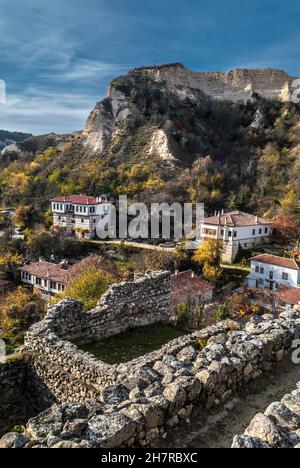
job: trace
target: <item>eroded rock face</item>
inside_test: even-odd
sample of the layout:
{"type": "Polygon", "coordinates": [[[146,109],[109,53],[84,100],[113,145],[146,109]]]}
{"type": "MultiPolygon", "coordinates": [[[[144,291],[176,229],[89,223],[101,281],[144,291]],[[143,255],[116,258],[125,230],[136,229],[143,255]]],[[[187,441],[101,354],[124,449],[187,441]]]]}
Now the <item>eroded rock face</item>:
{"type": "Polygon", "coordinates": [[[178,93],[182,92],[182,88],[188,91],[189,89],[200,90],[212,98],[222,100],[227,100],[235,102],[241,101],[245,102],[256,94],[268,99],[289,101],[292,90],[292,83],[294,79],[282,70],[278,69],[256,69],[251,70],[243,69],[238,69],[225,73],[212,72],[205,73],[192,71],[180,64],[149,68],[144,70],[156,81],[166,83],[169,88],[178,93]]]}
{"type": "MultiPolygon", "coordinates": [[[[131,118],[141,118],[145,116],[145,100],[150,97],[147,92],[153,84],[162,89],[164,95],[172,96],[182,102],[189,100],[193,102],[198,102],[203,99],[237,102],[246,102],[260,96],[267,99],[289,102],[293,91],[292,84],[294,79],[282,70],[276,69],[259,69],[255,70],[239,69],[226,73],[212,72],[205,73],[192,71],[180,64],[173,64],[163,66],[138,69],[133,70],[125,77],[118,78],[110,84],[106,98],[95,106],[90,115],[82,134],[83,145],[90,150],[100,154],[104,152],[110,144],[119,139],[119,134],[131,118]],[[141,102],[136,102],[135,98],[140,88],[142,97],[141,102]]],[[[156,127],[148,129],[149,133],[147,140],[144,145],[144,153],[150,156],[154,156],[170,163],[177,161],[173,149],[177,142],[172,138],[171,123],[171,116],[161,128],[156,127]]],[[[264,116],[258,111],[252,124],[252,128],[258,128],[263,124],[264,116]]],[[[156,98],[155,92],[152,99],[156,98]]]]}

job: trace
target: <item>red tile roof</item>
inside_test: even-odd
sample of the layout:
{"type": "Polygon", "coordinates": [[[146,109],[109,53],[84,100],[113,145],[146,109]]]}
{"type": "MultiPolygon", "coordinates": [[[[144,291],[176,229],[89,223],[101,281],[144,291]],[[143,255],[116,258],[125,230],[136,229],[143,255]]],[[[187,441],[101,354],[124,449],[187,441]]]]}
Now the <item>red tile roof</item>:
{"type": "Polygon", "coordinates": [[[193,271],[189,270],[188,271],[182,272],[172,276],[172,289],[171,296],[172,304],[175,306],[186,301],[190,298],[195,297],[195,296],[200,297],[206,292],[214,290],[214,286],[209,283],[202,278],[195,275],[193,271]]]}
{"type": "Polygon", "coordinates": [[[286,258],[269,254],[263,254],[255,257],[251,258],[252,261],[260,262],[261,263],[268,264],[294,270],[300,270],[300,261],[294,260],[296,259],[286,258]]]}
{"type": "Polygon", "coordinates": [[[246,213],[239,211],[231,211],[233,212],[224,213],[203,219],[205,224],[221,226],[236,227],[242,226],[265,225],[272,225],[271,221],[258,216],[246,213]]]}
{"type": "Polygon", "coordinates": [[[298,288],[282,288],[276,293],[276,297],[282,302],[286,304],[292,305],[296,305],[300,304],[300,288],[296,287],[298,288]]]}
{"type": "Polygon", "coordinates": [[[21,272],[22,271],[31,274],[40,278],[50,279],[50,281],[60,282],[58,283],[66,284],[68,279],[68,272],[66,268],[61,265],[48,262],[44,261],[40,261],[38,262],[32,263],[19,268],[21,272]]]}
{"type": "Polygon", "coordinates": [[[50,200],[53,202],[62,203],[70,203],[84,205],[96,205],[101,204],[104,202],[99,198],[90,196],[82,195],[70,195],[68,196],[58,197],[50,200]]]}

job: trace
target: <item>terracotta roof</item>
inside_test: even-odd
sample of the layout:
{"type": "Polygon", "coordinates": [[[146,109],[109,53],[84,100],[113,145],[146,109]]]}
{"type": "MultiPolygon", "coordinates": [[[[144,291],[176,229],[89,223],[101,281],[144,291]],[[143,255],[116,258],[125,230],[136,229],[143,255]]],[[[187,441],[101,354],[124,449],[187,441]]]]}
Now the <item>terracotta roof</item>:
{"type": "Polygon", "coordinates": [[[189,270],[172,276],[172,287],[171,298],[173,305],[177,305],[183,302],[188,299],[196,296],[200,296],[205,293],[214,289],[214,286],[209,283],[202,278],[196,275],[190,270],[189,270]]]}
{"type": "Polygon", "coordinates": [[[253,261],[259,262],[272,265],[295,270],[300,270],[300,261],[294,260],[296,259],[286,258],[269,254],[263,254],[252,258],[250,259],[253,261]]]}
{"type": "Polygon", "coordinates": [[[276,293],[276,297],[282,302],[286,304],[295,305],[296,305],[300,304],[300,287],[295,287],[297,288],[282,288],[276,293]]]}
{"type": "Polygon", "coordinates": [[[40,261],[38,262],[32,263],[19,268],[19,270],[31,274],[40,278],[50,279],[51,281],[55,281],[61,283],[66,284],[68,277],[68,273],[67,269],[62,267],[62,265],[52,263],[44,261],[40,261]]]}
{"type": "Polygon", "coordinates": [[[96,205],[101,204],[104,202],[100,200],[100,196],[99,198],[90,196],[82,195],[70,195],[68,196],[58,197],[50,200],[50,201],[60,203],[70,203],[84,205],[96,205]]]}
{"type": "Polygon", "coordinates": [[[272,224],[271,221],[258,216],[246,213],[239,211],[231,211],[233,212],[224,213],[210,217],[204,219],[204,223],[212,225],[234,227],[245,226],[262,225],[268,225],[272,224]]]}

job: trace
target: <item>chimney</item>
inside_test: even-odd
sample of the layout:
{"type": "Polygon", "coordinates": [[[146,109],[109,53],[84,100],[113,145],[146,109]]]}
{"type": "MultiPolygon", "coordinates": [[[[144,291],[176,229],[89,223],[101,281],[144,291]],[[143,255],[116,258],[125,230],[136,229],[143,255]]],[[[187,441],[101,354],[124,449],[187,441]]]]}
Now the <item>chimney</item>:
{"type": "Polygon", "coordinates": [[[258,222],[258,216],[256,216],[255,219],[256,224],[258,224],[259,220],[258,222]]]}
{"type": "Polygon", "coordinates": [[[178,276],[179,275],[179,271],[177,268],[175,271],[175,276],[178,276]]]}
{"type": "Polygon", "coordinates": [[[194,278],[196,277],[194,276],[196,276],[194,271],[191,272],[191,277],[194,278]]]}
{"type": "Polygon", "coordinates": [[[221,214],[224,215],[224,210],[223,208],[221,214]]]}

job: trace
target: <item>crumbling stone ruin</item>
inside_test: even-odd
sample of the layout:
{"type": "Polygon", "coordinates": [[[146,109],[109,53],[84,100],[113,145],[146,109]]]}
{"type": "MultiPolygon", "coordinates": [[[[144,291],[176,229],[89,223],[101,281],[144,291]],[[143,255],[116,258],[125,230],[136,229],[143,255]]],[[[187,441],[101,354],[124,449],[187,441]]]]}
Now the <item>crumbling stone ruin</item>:
{"type": "Polygon", "coordinates": [[[260,413],[255,416],[246,430],[243,436],[235,436],[232,448],[300,448],[300,381],[297,389],[290,394],[285,395],[280,402],[275,402],[270,405],[264,414],[260,413]]]}
{"type": "MultiPolygon", "coordinates": [[[[158,350],[127,363],[111,366],[78,349],[74,343],[87,343],[97,337],[115,334],[127,327],[133,327],[168,320],[170,299],[170,273],[158,272],[134,282],[112,287],[94,311],[84,313],[79,302],[67,298],[56,306],[51,306],[45,319],[31,328],[27,334],[25,346],[28,357],[24,359],[24,380],[25,395],[30,395],[31,405],[35,404],[35,411],[27,423],[24,434],[8,433],[0,440],[0,447],[88,447],[92,448],[135,447],[148,447],[160,439],[165,439],[175,426],[187,424],[197,408],[212,409],[229,400],[238,388],[257,378],[287,356],[294,340],[300,336],[300,316],[296,310],[287,311],[277,317],[270,315],[254,318],[244,326],[230,320],[173,340],[158,350]]],[[[0,384],[0,402],[2,402],[2,393],[0,384]]]]}

